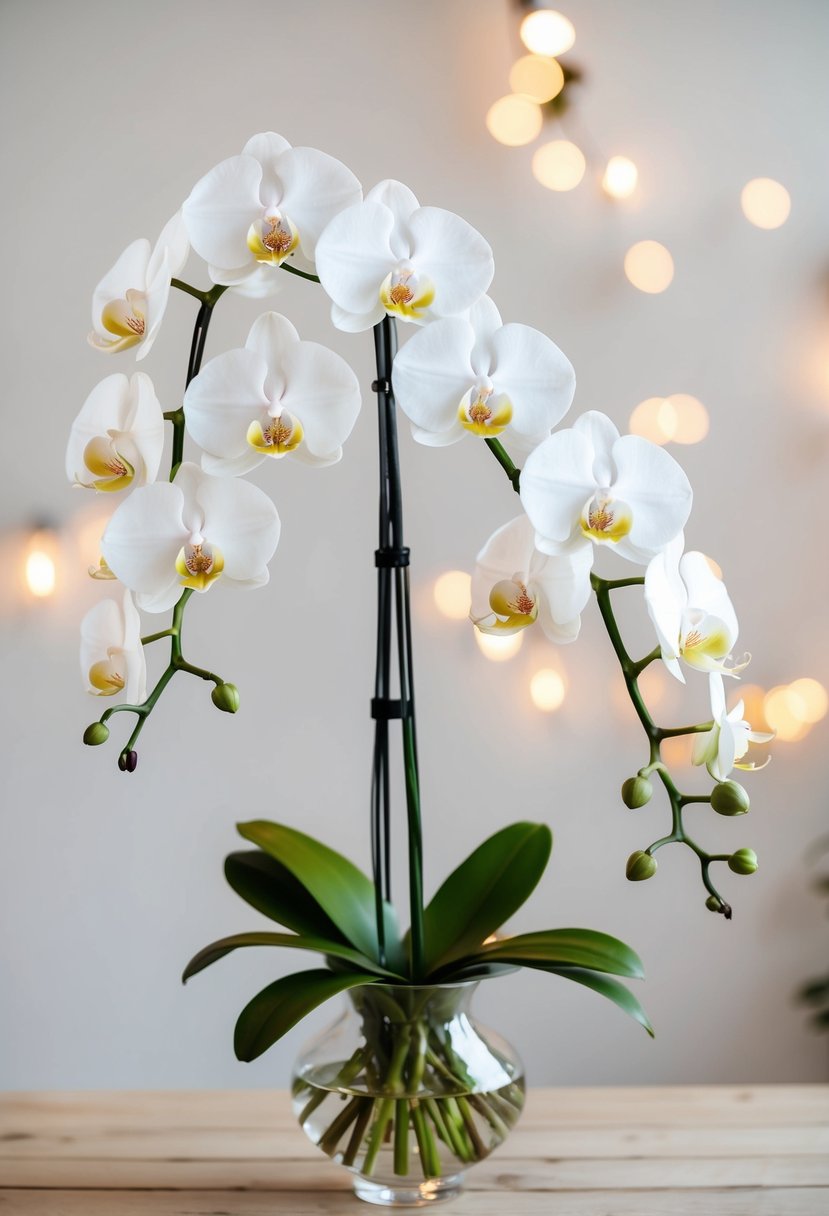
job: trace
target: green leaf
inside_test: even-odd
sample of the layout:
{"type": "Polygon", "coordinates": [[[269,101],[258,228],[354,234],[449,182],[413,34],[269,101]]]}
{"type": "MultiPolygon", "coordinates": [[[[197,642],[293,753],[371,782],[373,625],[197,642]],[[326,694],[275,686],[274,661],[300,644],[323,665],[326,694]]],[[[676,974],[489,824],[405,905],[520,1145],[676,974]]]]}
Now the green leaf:
{"type": "Polygon", "coordinates": [[[552,835],[545,825],[520,822],[503,829],[486,840],[446,879],[425,910],[425,937],[427,970],[432,971],[441,964],[473,952],[479,952],[485,939],[498,928],[525,902],[536,886],[546,866],[552,846],[552,835]]]}
{"type": "MultiPolygon", "coordinates": [[[[288,870],[335,925],[340,935],[370,958],[379,960],[374,885],[366,875],[342,855],[310,837],[292,828],[267,821],[258,820],[236,825],[242,836],[256,845],[288,870]]],[[[388,962],[396,969],[400,961],[399,939],[393,908],[385,903],[384,916],[388,962]]]]}
{"type": "Polygon", "coordinates": [[[517,935],[483,947],[475,956],[475,961],[500,961],[520,965],[534,961],[548,962],[553,965],[576,966],[633,978],[643,978],[644,973],[641,961],[636,953],[619,939],[596,931],[581,929],[559,929],[517,935]]]}
{"type": "Polygon", "coordinates": [[[279,924],[300,934],[315,936],[344,944],[346,940],[338,928],[313,897],[285,865],[259,850],[230,853],[225,862],[225,876],[232,889],[251,906],[279,924]]]}
{"type": "Polygon", "coordinates": [[[273,946],[307,950],[346,961],[352,967],[364,970],[375,976],[380,976],[392,981],[398,981],[402,979],[351,947],[314,937],[264,932],[250,932],[233,935],[219,940],[200,950],[188,964],[182,976],[183,982],[234,950],[241,947],[256,946],[273,946]]]}
{"type": "Polygon", "coordinates": [[[249,1062],[257,1058],[294,1026],[317,1007],[333,996],[348,989],[374,982],[364,974],[336,974],[320,969],[296,973],[275,981],[256,995],[243,1009],[237,1021],[234,1036],[235,1053],[238,1059],[249,1062]]]}
{"type": "Polygon", "coordinates": [[[654,1037],[654,1031],[638,999],[620,982],[605,975],[578,968],[558,967],[536,963],[525,963],[526,966],[545,971],[579,983],[593,990],[609,999],[643,1026],[651,1037],[654,1037]]]}

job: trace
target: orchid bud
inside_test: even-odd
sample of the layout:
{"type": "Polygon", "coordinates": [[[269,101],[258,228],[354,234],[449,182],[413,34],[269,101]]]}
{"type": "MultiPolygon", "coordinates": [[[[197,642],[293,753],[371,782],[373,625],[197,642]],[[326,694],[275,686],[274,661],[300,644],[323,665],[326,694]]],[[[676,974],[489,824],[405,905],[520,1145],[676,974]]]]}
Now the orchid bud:
{"type": "Polygon", "coordinates": [[[121,771],[134,772],[137,766],[138,760],[138,753],[134,750],[126,750],[120,754],[118,761],[118,766],[121,771]]]}
{"type": "Polygon", "coordinates": [[[86,745],[93,746],[99,745],[104,743],[108,740],[110,732],[107,726],[103,722],[97,721],[88,726],[83,735],[83,741],[86,745]]]}
{"type": "Polygon", "coordinates": [[[637,776],[626,779],[621,788],[621,795],[624,805],[630,809],[636,809],[644,806],[649,802],[653,794],[653,786],[647,778],[642,776],[637,776]]]}
{"type": "Polygon", "coordinates": [[[734,873],[742,875],[749,875],[755,872],[758,867],[758,860],[755,852],[749,848],[743,848],[734,852],[728,859],[728,866],[734,873]]]}
{"type": "Polygon", "coordinates": [[[731,816],[747,813],[750,807],[750,800],[746,790],[738,783],[732,780],[725,780],[715,785],[711,795],[711,808],[720,815],[731,816]]]}
{"type": "Polygon", "coordinates": [[[708,910],[718,913],[722,908],[722,904],[719,898],[714,895],[710,895],[707,899],[705,905],[708,910]]]}
{"type": "Polygon", "coordinates": [[[231,683],[219,683],[214,688],[211,694],[211,698],[215,706],[222,711],[230,713],[236,713],[240,704],[240,697],[237,687],[231,683]]]}
{"type": "Polygon", "coordinates": [[[641,881],[651,878],[657,871],[657,862],[649,853],[639,850],[629,856],[626,868],[626,876],[629,881],[641,881]]]}

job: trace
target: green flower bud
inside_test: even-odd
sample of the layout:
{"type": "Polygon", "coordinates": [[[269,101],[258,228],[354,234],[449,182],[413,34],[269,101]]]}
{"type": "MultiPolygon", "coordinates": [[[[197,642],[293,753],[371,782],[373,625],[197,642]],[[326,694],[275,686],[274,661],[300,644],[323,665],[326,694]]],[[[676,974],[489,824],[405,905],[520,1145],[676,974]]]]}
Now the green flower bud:
{"type": "Polygon", "coordinates": [[[748,812],[750,805],[750,801],[747,791],[738,783],[732,780],[726,780],[715,785],[711,795],[711,807],[718,814],[728,816],[740,815],[748,812]]]}
{"type": "Polygon", "coordinates": [[[713,912],[720,912],[722,907],[721,902],[717,896],[711,895],[707,898],[705,907],[713,912]]]}
{"type": "Polygon", "coordinates": [[[629,857],[626,868],[626,876],[629,881],[641,881],[651,878],[657,871],[657,862],[651,855],[640,850],[635,852],[629,857]]]}
{"type": "Polygon", "coordinates": [[[211,694],[211,698],[215,706],[222,711],[230,713],[236,713],[240,704],[240,697],[237,687],[231,683],[221,683],[215,686],[211,694]]]}
{"type": "Polygon", "coordinates": [[[96,721],[87,727],[83,735],[83,740],[84,744],[92,746],[103,744],[108,740],[110,733],[108,727],[100,721],[96,721]]]}
{"type": "Polygon", "coordinates": [[[644,806],[649,802],[653,794],[653,786],[647,778],[642,776],[637,776],[626,779],[621,788],[621,795],[623,803],[630,809],[636,809],[644,806]]]}
{"type": "Polygon", "coordinates": [[[743,848],[734,852],[728,860],[728,866],[734,873],[742,875],[749,875],[755,872],[758,867],[758,860],[755,852],[749,848],[743,848]]]}

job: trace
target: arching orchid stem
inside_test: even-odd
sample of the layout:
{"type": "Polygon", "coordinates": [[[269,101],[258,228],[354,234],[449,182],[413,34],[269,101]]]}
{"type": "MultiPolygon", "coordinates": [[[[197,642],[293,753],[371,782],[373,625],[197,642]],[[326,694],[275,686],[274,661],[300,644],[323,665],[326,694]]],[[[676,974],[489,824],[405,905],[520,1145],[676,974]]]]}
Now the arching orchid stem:
{"type": "Polygon", "coordinates": [[[172,630],[169,628],[146,636],[142,636],[141,641],[142,645],[146,645],[162,639],[171,636],[172,630]]]}
{"type": "Polygon", "coordinates": [[[283,262],[280,269],[297,276],[316,283],[321,282],[318,276],[312,273],[303,271],[285,262],[283,262]]]}
{"type": "Polygon", "coordinates": [[[714,724],[712,720],[706,722],[674,728],[658,728],[658,735],[660,740],[671,738],[684,736],[697,733],[704,733],[710,731],[714,724]]]}
{"type": "Polygon", "coordinates": [[[521,470],[515,465],[498,439],[492,438],[488,438],[484,440],[488,447],[504,470],[512,485],[515,492],[520,492],[520,474],[521,470]]]}
{"type": "Polygon", "coordinates": [[[208,293],[189,284],[175,277],[171,279],[171,286],[204,302],[208,293]]]}

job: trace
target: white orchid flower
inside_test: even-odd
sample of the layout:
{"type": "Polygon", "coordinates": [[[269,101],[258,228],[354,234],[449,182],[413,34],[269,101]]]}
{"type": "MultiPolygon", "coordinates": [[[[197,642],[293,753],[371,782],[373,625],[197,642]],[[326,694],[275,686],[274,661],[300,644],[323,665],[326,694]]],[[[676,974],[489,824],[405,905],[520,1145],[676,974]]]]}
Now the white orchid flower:
{"type": "Polygon", "coordinates": [[[397,402],[411,421],[415,440],[436,447],[459,441],[466,433],[490,439],[508,430],[535,447],[552,429],[569,409],[575,390],[575,371],[567,358],[549,338],[528,326],[512,323],[504,326],[497,308],[488,296],[483,296],[469,311],[468,316],[439,319],[414,334],[394,360],[393,381],[397,402]]]}
{"type": "Polygon", "coordinates": [[[644,590],[646,605],[657,635],[665,667],[681,682],[685,682],[679,659],[699,670],[735,676],[747,666],[750,656],[730,665],[728,661],[738,636],[737,617],[724,584],[714,573],[704,555],[695,551],[683,554],[684,538],[681,533],[662,552],[652,559],[646,570],[644,590]]]}
{"type": "Polygon", "coordinates": [[[743,719],[744,704],[741,699],[731,711],[727,711],[723,677],[718,671],[709,674],[709,682],[713,728],[709,731],[695,736],[692,758],[693,765],[705,764],[711,777],[718,782],[725,781],[733,769],[752,770],[764,767],[769,761],[768,757],[762,766],[743,760],[751,743],[767,743],[775,737],[773,733],[754,731],[748,722],[743,719]]]}
{"type": "Polygon", "coordinates": [[[256,319],[243,348],[223,353],[211,360],[190,384],[184,398],[186,424],[191,435],[204,450],[202,465],[207,472],[219,475],[243,475],[270,457],[278,458],[290,454],[307,464],[333,464],[342,457],[342,444],[353,429],[361,404],[359,382],[349,365],[334,352],[314,342],[301,340],[294,326],[283,316],[270,311],[256,319]]]}
{"type": "Polygon", "coordinates": [[[664,449],[636,435],[621,436],[609,418],[593,410],[580,417],[572,428],[554,433],[533,450],[525,462],[520,481],[522,503],[535,529],[535,545],[543,552],[555,555],[607,545],[626,559],[645,565],[682,530],[690,512],[693,491],[683,470],[664,449]]]}
{"type": "Polygon", "coordinates": [[[481,632],[500,635],[516,633],[538,621],[547,637],[555,643],[569,643],[577,638],[580,627],[580,615],[590,595],[590,551],[554,557],[541,553],[535,548],[532,525],[525,515],[521,515],[500,528],[492,535],[478,554],[472,581],[470,618],[481,632]]]}
{"type": "Polygon", "coordinates": [[[181,464],[174,483],[158,482],[135,490],[117,509],[108,524],[101,543],[103,557],[114,575],[135,592],[138,606],[150,612],[163,612],[175,603],[187,587],[203,593],[218,579],[235,586],[258,587],[268,582],[268,564],[279,540],[280,522],[274,505],[264,492],[246,481],[209,476],[192,463],[181,464]]]}
{"type": "Polygon", "coordinates": [[[156,396],[151,378],[143,373],[134,373],[131,377],[118,373],[105,378],[93,389],[72,425],[66,456],[66,475],[74,484],[104,492],[117,492],[133,484],[139,485],[154,481],[158,472],[164,447],[164,422],[162,408],[156,396]]]}
{"type": "Polygon", "coordinates": [[[378,323],[386,313],[421,325],[436,317],[456,315],[465,312],[487,291],[494,273],[493,253],[484,238],[462,218],[442,208],[421,207],[413,192],[399,181],[382,181],[369,192],[364,201],[344,210],[329,223],[318,244],[316,255],[317,274],[333,302],[332,321],[340,329],[358,333],[378,323]]]}
{"type": "Polygon", "coordinates": [[[167,306],[172,277],[177,275],[187,260],[189,245],[181,214],[179,211],[165,226],[154,247],[145,239],[136,240],[126,248],[111,269],[98,284],[93,294],[92,313],[93,330],[89,333],[89,342],[95,348],[112,354],[140,344],[136,359],[143,359],[148,353],[156,337],[167,306]]]}
{"type": "Polygon", "coordinates": [[[276,273],[284,260],[299,250],[312,263],[320,234],[337,213],[361,200],[361,183],[344,164],[319,150],[303,147],[294,148],[281,136],[270,131],[250,138],[240,155],[225,160],[208,172],[194,187],[182,209],[192,247],[208,262],[211,280],[234,287],[241,293],[259,298],[278,291],[281,277],[276,273]]]}
{"type": "Polygon", "coordinates": [[[105,599],[96,604],[82,619],[80,657],[82,677],[90,694],[98,696],[110,696],[123,693],[125,701],[131,704],[143,702],[146,697],[146,661],[141,639],[140,618],[129,590],[125,590],[121,604],[116,599],[105,599]]]}

